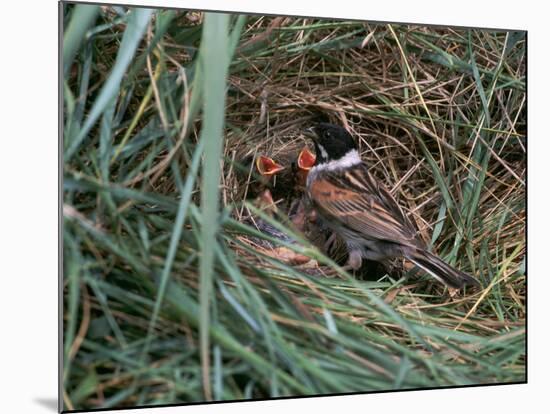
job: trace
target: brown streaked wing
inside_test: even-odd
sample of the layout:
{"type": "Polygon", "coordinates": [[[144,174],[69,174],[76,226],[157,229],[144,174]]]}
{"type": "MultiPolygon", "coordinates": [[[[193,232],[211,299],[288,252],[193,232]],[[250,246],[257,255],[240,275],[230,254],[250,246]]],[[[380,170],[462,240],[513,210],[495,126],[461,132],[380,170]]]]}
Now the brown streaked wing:
{"type": "Polygon", "coordinates": [[[321,173],[309,188],[310,197],[323,215],[330,217],[354,231],[362,234],[371,239],[377,239],[411,244],[419,247],[424,244],[418,239],[416,229],[400,208],[398,204],[388,191],[370,175],[365,164],[361,164],[356,167],[342,172],[336,171],[321,173]]]}

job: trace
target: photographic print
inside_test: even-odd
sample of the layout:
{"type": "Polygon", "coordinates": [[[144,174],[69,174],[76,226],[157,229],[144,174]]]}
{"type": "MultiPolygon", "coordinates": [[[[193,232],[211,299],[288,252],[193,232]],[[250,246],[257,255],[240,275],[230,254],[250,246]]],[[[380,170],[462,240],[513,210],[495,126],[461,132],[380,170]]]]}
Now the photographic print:
{"type": "Polygon", "coordinates": [[[178,405],[521,383],[526,382],[526,35],[524,31],[337,19],[62,2],[60,16],[62,46],[60,66],[62,179],[61,392],[63,411],[178,405]]]}

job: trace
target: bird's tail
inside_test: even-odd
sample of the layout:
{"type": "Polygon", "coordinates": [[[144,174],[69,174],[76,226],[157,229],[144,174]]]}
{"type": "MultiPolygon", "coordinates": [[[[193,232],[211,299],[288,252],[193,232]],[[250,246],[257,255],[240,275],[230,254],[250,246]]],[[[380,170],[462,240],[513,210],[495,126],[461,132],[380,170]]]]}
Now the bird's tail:
{"type": "Polygon", "coordinates": [[[458,289],[470,285],[480,286],[479,282],[471,276],[466,273],[454,268],[435,255],[427,251],[419,249],[415,249],[409,252],[406,252],[406,257],[413,263],[427,272],[436,279],[449,286],[458,289]]]}

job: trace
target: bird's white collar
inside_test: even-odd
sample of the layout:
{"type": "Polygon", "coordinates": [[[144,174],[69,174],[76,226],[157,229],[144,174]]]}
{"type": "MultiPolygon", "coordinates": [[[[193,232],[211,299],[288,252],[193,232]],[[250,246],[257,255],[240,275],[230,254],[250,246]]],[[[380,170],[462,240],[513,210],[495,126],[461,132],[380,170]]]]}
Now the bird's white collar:
{"type": "Polygon", "coordinates": [[[317,165],[313,167],[311,172],[330,171],[345,169],[356,165],[361,163],[361,159],[359,154],[357,150],[353,149],[348,152],[342,157],[338,159],[323,163],[317,165]]]}

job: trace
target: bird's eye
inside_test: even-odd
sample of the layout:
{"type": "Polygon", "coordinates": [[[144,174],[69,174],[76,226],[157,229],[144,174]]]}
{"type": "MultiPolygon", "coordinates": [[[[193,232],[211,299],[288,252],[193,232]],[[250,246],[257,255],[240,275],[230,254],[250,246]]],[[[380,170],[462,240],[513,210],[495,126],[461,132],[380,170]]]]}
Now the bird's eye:
{"type": "Polygon", "coordinates": [[[325,131],[325,137],[330,138],[331,136],[331,135],[330,131],[325,131]]]}

